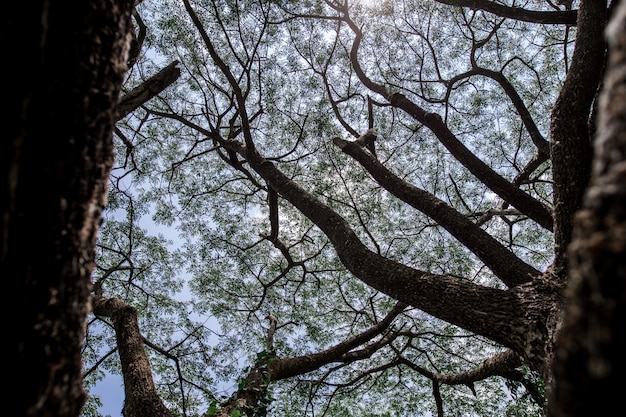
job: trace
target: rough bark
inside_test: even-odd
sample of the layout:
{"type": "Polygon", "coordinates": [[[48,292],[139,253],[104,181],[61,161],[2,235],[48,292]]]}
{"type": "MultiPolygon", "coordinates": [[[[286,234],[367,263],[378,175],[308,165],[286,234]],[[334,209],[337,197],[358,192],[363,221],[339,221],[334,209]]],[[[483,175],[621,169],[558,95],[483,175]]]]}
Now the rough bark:
{"type": "Polygon", "coordinates": [[[435,196],[404,181],[391,172],[375,158],[367,153],[355,142],[350,142],[339,139],[334,139],[335,144],[361,164],[382,187],[398,198],[427,215],[443,227],[475,254],[478,258],[482,260],[507,287],[511,287],[531,281],[533,277],[539,276],[541,273],[521,260],[476,224],[435,196]]]}
{"type": "Polygon", "coordinates": [[[589,181],[592,153],[589,121],[592,105],[601,81],[606,47],[603,32],[606,25],[607,11],[607,0],[582,0],[580,4],[576,40],[571,66],[551,115],[551,154],[554,189],[554,224],[555,264],[558,269],[567,267],[567,247],[571,241],[573,215],[581,208],[582,198],[589,181]]]}
{"type": "Polygon", "coordinates": [[[133,2],[128,0],[110,0],[93,2],[23,2],[14,4],[2,29],[7,45],[8,93],[5,138],[2,142],[2,216],[0,255],[2,275],[8,282],[12,309],[7,332],[11,373],[8,396],[13,401],[11,414],[23,416],[73,417],[78,416],[85,399],[81,376],[81,350],[87,313],[96,237],[113,154],[112,142],[113,114],[126,70],[125,59],[133,2]]]}
{"type": "Polygon", "coordinates": [[[556,386],[551,403],[551,416],[570,417],[613,414],[623,407],[623,400],[616,391],[621,385],[626,368],[626,340],[624,326],[626,319],[626,201],[626,3],[622,0],[608,32],[610,47],[608,68],[600,101],[598,129],[594,144],[595,156],[590,186],[585,195],[583,210],[578,213],[575,220],[574,240],[570,247],[571,269],[567,292],[569,302],[559,340],[559,348],[554,369],[556,386]]]}
{"type": "Polygon", "coordinates": [[[180,68],[177,67],[179,61],[174,61],[144,82],[124,95],[120,100],[116,109],[115,120],[117,121],[130,113],[163,91],[180,77],[180,68]]]}
{"type": "Polygon", "coordinates": [[[92,303],[94,314],[111,318],[114,326],[124,382],[125,397],[123,411],[123,415],[129,417],[168,417],[173,416],[160,399],[155,386],[147,353],[144,346],[144,341],[139,329],[136,310],[117,298],[106,299],[100,296],[94,296],[92,303]]]}
{"type": "MultiPolygon", "coordinates": [[[[272,335],[268,335],[268,350],[258,354],[258,361],[243,378],[238,389],[233,395],[218,406],[210,415],[216,417],[227,417],[237,410],[245,415],[256,415],[265,405],[265,398],[268,386],[273,382],[304,374],[334,363],[347,363],[367,359],[380,349],[388,345],[397,337],[402,335],[402,331],[391,331],[391,323],[408,307],[402,303],[397,303],[385,317],[362,332],[320,352],[294,357],[277,357],[271,348],[272,335]]],[[[93,309],[95,314],[102,317],[110,317],[114,324],[123,371],[126,398],[124,408],[124,416],[142,417],[159,416],[168,417],[172,415],[158,396],[154,383],[146,351],[143,346],[146,342],[139,331],[136,310],[119,299],[94,296],[93,309]]],[[[467,373],[459,374],[444,374],[434,373],[419,367],[400,355],[385,367],[404,365],[412,369],[431,381],[434,386],[463,384],[473,389],[473,384],[487,377],[499,375],[514,380],[522,380],[520,373],[514,370],[523,363],[519,355],[509,350],[494,356],[467,373]]],[[[437,400],[442,403],[441,397],[437,400]]]]}

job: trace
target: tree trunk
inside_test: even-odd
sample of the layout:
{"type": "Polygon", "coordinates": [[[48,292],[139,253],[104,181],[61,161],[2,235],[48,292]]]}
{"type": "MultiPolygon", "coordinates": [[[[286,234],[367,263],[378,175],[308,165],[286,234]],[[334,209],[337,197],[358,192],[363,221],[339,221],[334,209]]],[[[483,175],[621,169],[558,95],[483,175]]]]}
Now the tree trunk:
{"type": "Polygon", "coordinates": [[[570,416],[609,415],[623,407],[623,400],[614,390],[621,386],[626,369],[624,327],[626,319],[626,268],[624,255],[626,251],[626,3],[622,1],[607,31],[609,39],[609,63],[600,104],[597,135],[595,139],[595,156],[590,187],[586,192],[583,209],[575,217],[573,242],[569,249],[571,262],[567,293],[568,301],[563,327],[560,334],[554,370],[556,384],[551,403],[551,416],[570,416]]]}
{"type": "Polygon", "coordinates": [[[3,192],[0,256],[3,277],[9,281],[9,296],[11,302],[8,357],[13,367],[8,397],[14,402],[15,416],[78,416],[85,399],[81,375],[81,350],[87,313],[96,236],[99,226],[113,154],[112,142],[113,116],[126,69],[125,58],[127,52],[133,2],[128,0],[111,0],[95,2],[25,2],[16,4],[3,28],[8,47],[4,54],[10,61],[4,65],[12,79],[5,80],[8,85],[8,137],[3,140],[2,158],[3,192]]]}

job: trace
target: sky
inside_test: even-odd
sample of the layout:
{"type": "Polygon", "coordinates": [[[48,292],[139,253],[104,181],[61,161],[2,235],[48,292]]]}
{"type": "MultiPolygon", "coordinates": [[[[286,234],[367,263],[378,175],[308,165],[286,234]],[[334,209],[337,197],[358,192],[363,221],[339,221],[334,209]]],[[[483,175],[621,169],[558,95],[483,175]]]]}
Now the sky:
{"type": "MultiPolygon", "coordinates": [[[[122,411],[125,394],[124,394],[123,379],[121,375],[116,375],[105,371],[107,376],[90,389],[90,394],[99,396],[103,405],[98,409],[100,414],[104,417],[122,417],[122,411]]],[[[140,227],[144,229],[152,236],[162,235],[164,239],[173,242],[167,247],[172,250],[181,246],[182,240],[179,236],[179,232],[175,229],[175,225],[170,227],[160,224],[155,223],[152,219],[153,208],[149,213],[141,217],[138,223],[140,227]]],[[[215,329],[219,329],[219,323],[213,318],[207,318],[205,317],[201,320],[215,329]]],[[[177,298],[184,300],[191,298],[188,289],[183,289],[177,298]]],[[[234,390],[234,387],[223,387],[225,392],[234,390]]],[[[184,277],[187,273],[182,270],[179,274],[184,277]]],[[[119,213],[123,217],[125,213],[119,213]]],[[[214,342],[217,343],[217,337],[214,342]]]]}
{"type": "MultiPolygon", "coordinates": [[[[122,417],[122,411],[124,399],[124,393],[123,380],[121,376],[113,374],[107,372],[107,376],[90,390],[90,394],[99,396],[103,405],[99,409],[100,414],[105,417],[122,417]]],[[[181,241],[175,228],[154,223],[151,217],[151,212],[141,218],[139,222],[140,227],[148,231],[149,235],[163,235],[166,240],[172,241],[171,249],[176,248],[181,241]]],[[[186,297],[186,294],[181,294],[182,297],[186,297]]]]}
{"type": "Polygon", "coordinates": [[[101,381],[91,390],[91,394],[99,396],[103,405],[103,406],[99,408],[99,411],[102,416],[118,417],[122,417],[122,411],[124,395],[121,375],[107,374],[104,380],[101,381]]]}

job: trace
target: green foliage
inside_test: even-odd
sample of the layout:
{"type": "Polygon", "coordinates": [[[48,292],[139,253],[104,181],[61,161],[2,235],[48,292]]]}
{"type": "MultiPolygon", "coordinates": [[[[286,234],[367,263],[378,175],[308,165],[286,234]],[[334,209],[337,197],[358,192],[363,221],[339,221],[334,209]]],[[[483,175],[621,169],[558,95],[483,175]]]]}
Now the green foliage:
{"type": "Polygon", "coordinates": [[[210,416],[218,414],[220,410],[218,405],[216,401],[213,401],[209,406],[208,410],[207,410],[206,414],[210,416]]]}

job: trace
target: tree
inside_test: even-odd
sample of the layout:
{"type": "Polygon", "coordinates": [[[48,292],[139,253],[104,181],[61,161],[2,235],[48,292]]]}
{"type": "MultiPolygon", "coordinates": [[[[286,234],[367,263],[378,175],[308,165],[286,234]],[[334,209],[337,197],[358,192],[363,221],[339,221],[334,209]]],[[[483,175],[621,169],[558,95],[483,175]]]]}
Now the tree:
{"type": "MultiPolygon", "coordinates": [[[[574,223],[590,181],[595,133],[620,150],[619,129],[602,130],[624,114],[618,101],[616,118],[597,119],[598,97],[605,70],[605,26],[618,2],[584,0],[576,2],[527,1],[523,7],[489,1],[385,2],[226,1],[141,3],[136,16],[137,27],[149,29],[128,83],[138,86],[164,59],[181,63],[185,70],[176,84],[148,102],[139,100],[117,125],[118,163],[112,177],[111,214],[100,239],[93,308],[84,355],[88,385],[102,376],[103,367],[124,375],[125,415],[266,414],[268,407],[277,415],[435,415],[534,415],[544,412],[545,384],[555,402],[547,409],[556,416],[576,391],[567,387],[574,377],[589,378],[584,366],[595,351],[575,350],[586,326],[564,307],[567,282],[603,281],[616,270],[623,288],[623,243],[596,245],[594,232],[609,206],[615,209],[614,231],[622,230],[621,152],[597,151],[598,166],[579,225],[574,223]],[[162,237],[149,237],[137,222],[152,207],[159,222],[177,226],[187,240],[182,247],[170,252],[162,237]],[[560,356],[553,374],[555,352],[573,347],[574,356],[560,356]],[[227,379],[239,378],[235,388],[220,396],[227,379]],[[618,167],[611,183],[601,182],[609,167],[618,167]],[[186,278],[189,299],[175,299],[186,278]],[[606,256],[605,271],[587,268],[606,256]],[[559,337],[564,312],[573,317],[559,337]],[[595,207],[596,189],[607,192],[595,207]],[[568,251],[576,231],[579,241],[568,251]],[[185,265],[189,277],[179,275],[185,265]]],[[[611,328],[610,347],[621,346],[619,328],[611,328]]],[[[593,294],[573,288],[573,305],[593,294]]],[[[601,350],[621,369],[614,352],[601,350]]],[[[614,382],[617,373],[600,375],[614,382]]],[[[605,84],[619,89],[620,79],[605,84]]],[[[609,64],[620,68],[620,57],[609,64]]]]}
{"type": "Polygon", "coordinates": [[[126,69],[123,59],[128,48],[132,2],[126,1],[102,2],[30,2],[12,6],[2,30],[8,45],[6,66],[8,87],[7,114],[8,133],[2,145],[3,202],[0,253],[2,275],[9,284],[8,328],[10,373],[8,397],[13,402],[12,413],[24,416],[78,416],[86,397],[82,382],[82,350],[85,324],[89,308],[90,280],[94,264],[95,244],[113,156],[112,128],[114,112],[126,69]]]}
{"type": "Polygon", "coordinates": [[[625,222],[626,192],[624,188],[626,177],[624,158],[626,147],[626,57],[626,3],[622,2],[608,32],[610,50],[608,68],[599,105],[598,131],[594,143],[595,155],[590,186],[586,192],[583,210],[577,213],[573,243],[570,247],[571,266],[567,295],[568,303],[558,345],[559,349],[555,366],[557,385],[552,403],[554,415],[576,416],[613,410],[616,404],[608,390],[618,383],[625,367],[623,354],[626,343],[621,324],[625,318],[626,272],[622,255],[626,246],[625,222]]]}

